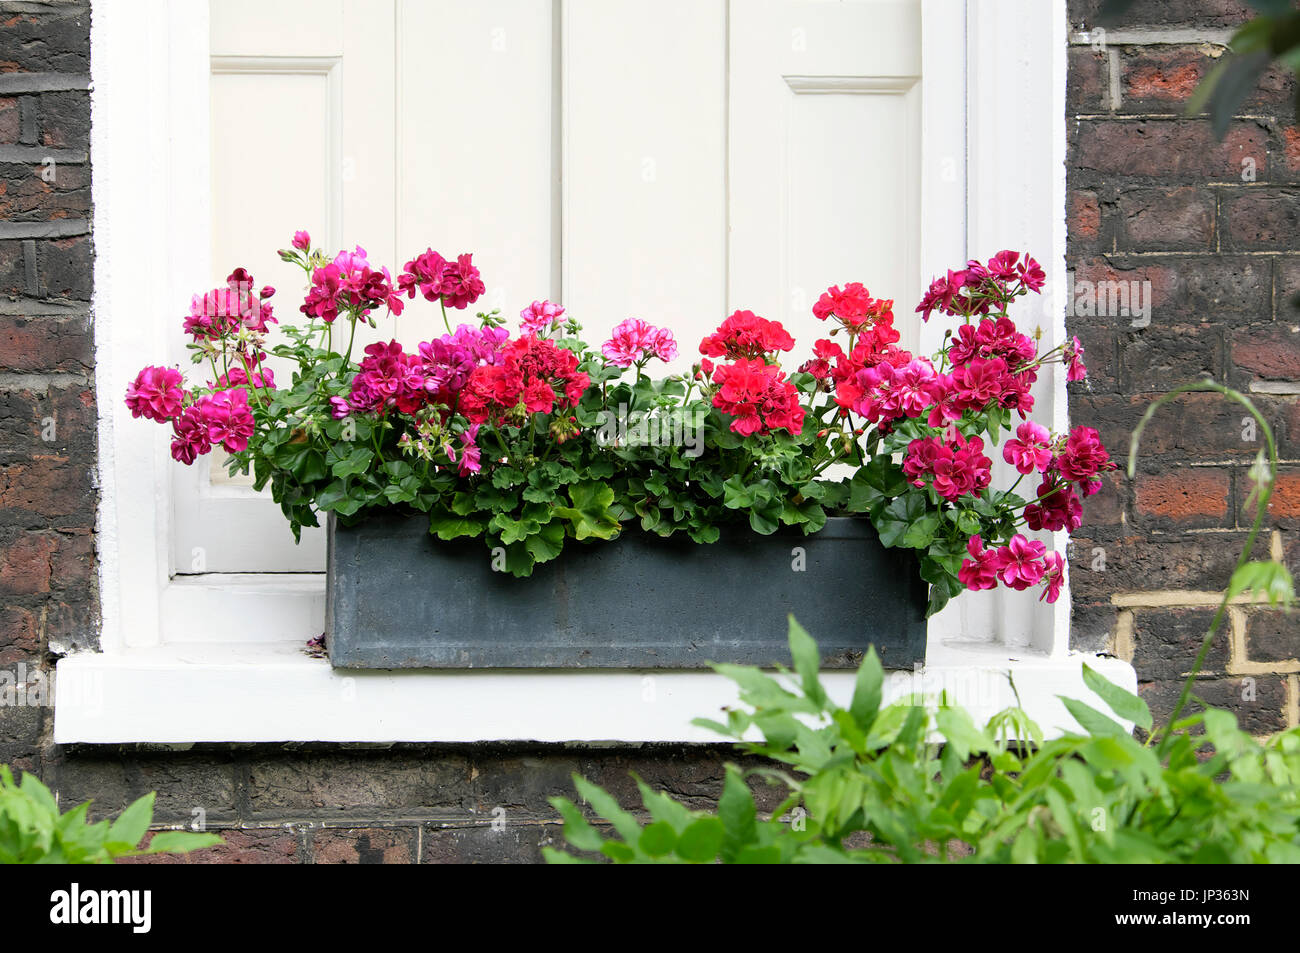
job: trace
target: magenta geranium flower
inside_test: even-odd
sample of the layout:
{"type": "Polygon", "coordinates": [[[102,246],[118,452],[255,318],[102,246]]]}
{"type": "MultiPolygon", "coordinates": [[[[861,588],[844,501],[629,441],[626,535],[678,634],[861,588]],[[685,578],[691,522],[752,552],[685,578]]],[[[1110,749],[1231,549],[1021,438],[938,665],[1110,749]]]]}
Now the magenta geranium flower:
{"type": "Polygon", "coordinates": [[[486,290],[479,271],[472,263],[472,253],[460,254],[455,262],[450,262],[430,248],[424,253],[406,263],[404,273],[399,276],[398,285],[399,289],[413,298],[417,288],[428,301],[440,300],[447,307],[463,309],[478,299],[486,290]]]}
{"type": "Polygon", "coordinates": [[[1053,457],[1050,432],[1040,425],[1030,420],[1019,425],[1016,439],[1009,440],[1004,446],[1003,455],[1006,462],[1016,467],[1017,471],[1023,474],[1046,471],[1051,464],[1053,457]]]}
{"type": "Polygon", "coordinates": [[[246,450],[254,431],[255,423],[249,404],[247,391],[241,388],[228,389],[199,397],[194,406],[207,430],[209,444],[219,444],[230,453],[246,450]]]}
{"type": "Polygon", "coordinates": [[[149,366],[140,371],[136,378],[128,386],[125,400],[134,417],[144,417],[161,423],[169,421],[181,414],[184,399],[183,378],[179,371],[172,368],[149,366]]]}
{"type": "Polygon", "coordinates": [[[1028,538],[1020,534],[1015,534],[1007,545],[998,550],[997,556],[999,564],[997,575],[1002,583],[1016,590],[1023,590],[1037,584],[1044,576],[1046,569],[1043,559],[1046,549],[1045,544],[1028,538]]]}

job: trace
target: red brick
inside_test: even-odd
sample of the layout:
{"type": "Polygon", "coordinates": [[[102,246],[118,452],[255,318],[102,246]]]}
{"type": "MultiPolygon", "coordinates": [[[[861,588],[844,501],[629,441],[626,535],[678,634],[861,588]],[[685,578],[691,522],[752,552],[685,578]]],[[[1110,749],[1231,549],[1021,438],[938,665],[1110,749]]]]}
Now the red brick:
{"type": "Polygon", "coordinates": [[[41,651],[40,638],[40,612],[14,605],[10,605],[0,608],[0,665],[12,665],[19,661],[29,660],[39,655],[41,651]]]}
{"type": "Polygon", "coordinates": [[[6,544],[0,544],[0,595],[28,595],[50,592],[51,562],[58,545],[58,536],[51,533],[21,535],[6,544]]]}
{"type": "Polygon", "coordinates": [[[79,316],[65,318],[52,316],[27,317],[10,315],[0,315],[0,371],[23,373],[59,372],[84,373],[94,365],[93,336],[87,317],[79,316]]]}
{"type": "Polygon", "coordinates": [[[1254,159],[1257,180],[1266,179],[1268,168],[1268,133],[1255,122],[1239,120],[1231,126],[1222,142],[1216,141],[1208,122],[1197,120],[1127,120],[1089,119],[1075,123],[1073,161],[1077,169],[1103,176],[1149,176],[1171,181],[1240,181],[1244,159],[1254,159]]]}
{"type": "MultiPolygon", "coordinates": [[[[1279,472],[1270,497],[1265,526],[1282,529],[1300,529],[1300,470],[1283,468],[1279,472]]],[[[1243,471],[1238,480],[1238,523],[1247,528],[1254,520],[1257,504],[1251,497],[1255,485],[1243,471]]]]}
{"type": "Polygon", "coordinates": [[[21,130],[21,112],[19,99],[13,98],[0,98],[0,144],[13,144],[18,142],[21,130]]]}
{"type": "Polygon", "coordinates": [[[1142,250],[1212,250],[1214,243],[1216,197],[1209,191],[1193,187],[1171,189],[1135,189],[1121,192],[1118,198],[1119,219],[1122,225],[1121,247],[1142,250]]]}
{"type": "Polygon", "coordinates": [[[357,829],[325,829],[314,832],[310,837],[309,854],[312,864],[408,864],[415,861],[415,830],[404,828],[361,828],[357,829]]]}
{"type": "Polygon", "coordinates": [[[1101,227],[1101,212],[1097,192],[1086,190],[1072,191],[1070,197],[1069,236],[1071,241],[1091,242],[1099,238],[1101,227]]]}
{"type": "Polygon", "coordinates": [[[1233,364],[1240,370],[1248,372],[1255,377],[1276,380],[1300,380],[1300,326],[1287,323],[1269,323],[1233,330],[1231,339],[1233,364]]]}
{"type": "Polygon", "coordinates": [[[1231,476],[1229,470],[1214,468],[1195,468],[1183,467],[1168,473],[1138,476],[1135,489],[1136,512],[1154,525],[1174,525],[1182,527],[1203,527],[1224,525],[1229,519],[1231,494],[1231,476]]]}
{"type": "Polygon", "coordinates": [[[94,503],[93,479],[88,461],[55,454],[33,454],[24,462],[0,467],[0,509],[8,511],[9,519],[22,519],[21,514],[27,514],[26,525],[35,526],[38,522],[31,517],[56,518],[83,515],[94,503]]]}
{"type": "Polygon", "coordinates": [[[1181,104],[1189,98],[1208,70],[1211,58],[1194,48],[1180,47],[1140,47],[1124,53],[1120,64],[1122,99],[1126,107],[1132,102],[1181,104]]]}

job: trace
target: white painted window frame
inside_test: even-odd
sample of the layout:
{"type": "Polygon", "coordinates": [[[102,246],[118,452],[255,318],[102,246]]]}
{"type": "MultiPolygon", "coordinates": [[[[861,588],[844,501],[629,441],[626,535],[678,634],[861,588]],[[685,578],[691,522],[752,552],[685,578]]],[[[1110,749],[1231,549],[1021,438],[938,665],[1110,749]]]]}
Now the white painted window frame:
{"type": "MultiPolygon", "coordinates": [[[[296,633],[307,632],[318,610],[323,576],[308,574],[172,576],[169,539],[173,483],[165,429],[132,420],[121,399],[125,384],[153,355],[166,354],[176,306],[206,280],[206,256],[186,253],[208,244],[207,4],[161,0],[94,0],[92,12],[95,317],[101,494],[97,539],[102,622],[100,651],[64,657],[57,666],[55,737],[56,742],[458,741],[511,740],[594,742],[717,741],[688,722],[736,700],[731,684],[712,673],[508,671],[341,673],[305,653],[296,633]]],[[[923,209],[954,208],[952,188],[966,192],[965,220],[924,234],[921,264],[932,273],[1008,244],[1039,253],[1053,288],[1064,288],[1066,12],[1063,0],[924,0],[924,95],[944,94],[927,109],[922,152],[954,129],[965,129],[966,152],[925,173],[923,209]],[[1005,103],[1015,102],[1022,121],[1007,127],[1005,103]]],[[[892,673],[891,692],[947,689],[978,714],[990,714],[1013,700],[1004,674],[1011,672],[1024,703],[1049,731],[1074,726],[1055,695],[1090,697],[1079,678],[1081,655],[1068,651],[1069,599],[1028,615],[1024,637],[962,645],[959,635],[1005,613],[1005,607],[965,595],[932,631],[924,673],[892,673]]],[[[1063,375],[1053,375],[1038,397],[1058,429],[1067,423],[1063,375]]],[[[1064,300],[1059,294],[1042,316],[1048,342],[1064,336],[1064,300]]],[[[1119,684],[1136,687],[1132,668],[1117,660],[1085,657],[1119,684]]],[[[827,673],[831,694],[848,699],[852,674],[827,673]]],[[[922,350],[935,350],[943,332],[933,325],[922,332],[922,350]]]]}

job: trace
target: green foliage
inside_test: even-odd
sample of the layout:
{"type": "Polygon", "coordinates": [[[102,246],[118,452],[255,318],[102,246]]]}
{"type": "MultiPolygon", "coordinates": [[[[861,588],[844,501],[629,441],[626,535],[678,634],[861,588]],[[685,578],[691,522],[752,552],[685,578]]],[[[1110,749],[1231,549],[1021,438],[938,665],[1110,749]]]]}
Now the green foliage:
{"type": "Polygon", "coordinates": [[[20,784],[15,782],[8,765],[0,765],[0,864],[82,864],[111,863],[118,857],[165,853],[183,853],[220,844],[222,840],[213,834],[172,831],[156,833],[146,849],[140,847],[152,819],[155,796],[152,792],[133,802],[114,821],[104,820],[91,824],[87,817],[90,801],[61,814],[53,795],[35,776],[25,773],[20,784]]]}
{"type": "MultiPolygon", "coordinates": [[[[572,802],[555,797],[569,851],[546,848],[548,862],[582,862],[591,853],[618,863],[914,863],[944,861],[972,863],[1300,863],[1300,728],[1260,742],[1239,728],[1233,714],[1211,708],[1154,733],[1143,744],[1111,716],[1078,700],[1062,699],[1085,730],[1046,741],[1021,709],[1006,709],[979,727],[961,707],[931,705],[915,697],[884,706],[884,672],[873,650],[860,667],[849,708],[831,702],[819,681],[816,646],[792,618],[789,637],[795,671],[771,676],[751,667],[717,666],[739,686],[742,707],[729,711],[726,724],[698,721],[739,742],[740,749],[784,766],[744,771],[730,764],[716,812],[693,811],[637,779],[644,810],[633,816],[600,788],[576,776],[577,793],[613,831],[605,834],[572,802]],[[784,787],[784,801],[766,816],[758,811],[748,780],[760,778],[784,787]]],[[[1150,732],[1153,723],[1146,703],[1085,666],[1083,679],[1115,716],[1150,732]]]]}

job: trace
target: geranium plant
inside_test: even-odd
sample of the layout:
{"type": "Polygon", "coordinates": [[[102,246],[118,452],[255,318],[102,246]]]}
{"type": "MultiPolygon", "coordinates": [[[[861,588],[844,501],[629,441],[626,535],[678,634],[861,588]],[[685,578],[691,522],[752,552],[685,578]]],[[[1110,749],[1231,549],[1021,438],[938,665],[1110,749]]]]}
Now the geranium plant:
{"type": "Polygon", "coordinates": [[[468,309],[486,290],[470,254],[450,260],[428,249],[397,274],[371,264],[362,248],[327,257],[300,231],[280,258],[303,269],[310,283],[298,323],[280,325],[284,343],[269,343],[273,291],[237,268],[223,287],[195,296],[183,323],[204,381],[187,385],[178,368],[144,368],[126,391],[131,412],[171,426],[173,457],[187,465],[219,446],[229,454],[230,472],[252,472],[256,488],[269,487],[296,536],[324,511],[348,525],[378,507],[402,506],[427,514],[431,533],[443,540],[480,536],[509,572],[522,577],[560,554],[567,541],[610,540],[629,527],[666,537],[683,532],[699,544],[714,542],[725,524],[742,522],[761,535],[789,526],[816,533],[830,514],[859,514],[872,520],[884,546],[917,549],[933,613],[964,588],[1037,588],[1051,602],[1063,581],[1063,559],[1023,531],[1072,530],[1080,523],[1080,498],[1096,491],[1110,459],[1091,427],[1057,435],[1029,419],[1039,368],[1062,361],[1072,381],[1086,374],[1077,340],[1044,353],[1009,317],[1014,301],[1042,289],[1046,276],[1033,258],[1007,251],[936,279],[917,308],[923,318],[956,319],[932,360],[899,348],[892,301],[873,297],[860,282],[829,288],[812,310],[828,329],[806,360],[787,361],[797,342],[779,322],[737,310],[699,344],[699,359],[688,373],[652,378],[647,367],[677,358],[673,331],[628,318],[597,350],[581,339],[581,325],[557,303],[534,301],[511,332],[496,310],[453,328],[448,312],[468,309]],[[446,333],[408,350],[394,340],[357,348],[358,326],[379,327],[418,295],[438,306],[446,333]],[[993,488],[990,455],[1005,431],[1001,455],[1020,475],[1012,486],[993,488]],[[294,362],[292,380],[278,382],[266,364],[268,354],[294,362]],[[1015,492],[1026,478],[1036,489],[1023,497],[1015,492]]]}

